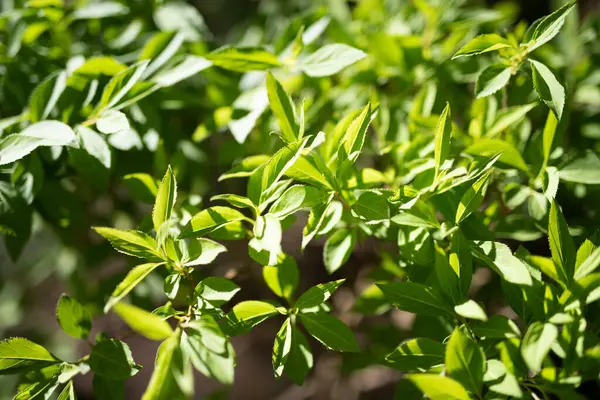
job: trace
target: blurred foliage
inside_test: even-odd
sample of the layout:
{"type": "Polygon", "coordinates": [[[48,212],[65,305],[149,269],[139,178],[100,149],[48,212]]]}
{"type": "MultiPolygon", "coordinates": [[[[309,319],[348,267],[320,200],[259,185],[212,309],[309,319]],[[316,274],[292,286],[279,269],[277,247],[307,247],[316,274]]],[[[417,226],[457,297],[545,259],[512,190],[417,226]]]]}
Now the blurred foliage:
{"type": "Polygon", "coordinates": [[[600,252],[598,244],[600,165],[600,72],[600,19],[593,14],[581,16],[576,2],[556,1],[554,12],[530,24],[518,20],[519,6],[505,1],[488,8],[483,2],[463,0],[260,1],[231,9],[230,22],[253,7],[252,16],[227,28],[204,19],[199,10],[184,1],[134,0],[130,1],[2,0],[0,19],[0,227],[4,246],[0,256],[0,331],[3,337],[26,336],[0,341],[0,396],[74,398],[73,376],[92,373],[95,398],[124,398],[123,381],[139,372],[134,353],[116,332],[99,332],[92,319],[113,311],[137,334],[162,342],[144,399],[193,398],[193,369],[228,386],[234,382],[235,350],[229,338],[245,333],[268,318],[281,318],[281,329],[273,334],[273,373],[300,385],[312,375],[314,339],[329,349],[343,352],[340,374],[347,375],[380,364],[405,373],[397,385],[398,398],[464,399],[475,398],[577,398],[598,392],[600,252]],[[299,268],[295,257],[323,237],[323,267],[337,279],[299,284],[313,264],[299,268]],[[60,361],[76,357],[40,304],[58,302],[56,320],[64,332],[91,345],[91,353],[73,362],[60,361]],[[250,256],[230,271],[219,261],[240,241],[250,256]],[[352,311],[329,304],[339,286],[353,293],[352,311]],[[394,306],[413,315],[414,323],[397,327],[394,306]],[[360,248],[371,248],[369,264],[351,262],[360,248]],[[248,280],[243,271],[259,264],[263,275],[248,280]],[[270,288],[273,297],[249,300],[265,293],[255,287],[270,288]],[[300,229],[290,247],[282,239],[300,229]]]}

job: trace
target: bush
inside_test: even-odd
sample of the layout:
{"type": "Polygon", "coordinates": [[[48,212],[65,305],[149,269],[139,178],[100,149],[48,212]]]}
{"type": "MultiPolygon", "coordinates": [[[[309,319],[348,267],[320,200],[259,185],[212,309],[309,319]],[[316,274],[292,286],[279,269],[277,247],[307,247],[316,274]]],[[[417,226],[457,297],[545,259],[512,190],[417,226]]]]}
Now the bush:
{"type": "Polygon", "coordinates": [[[35,0],[0,13],[0,101],[1,229],[8,256],[0,296],[7,310],[22,310],[5,323],[2,332],[24,332],[32,339],[10,338],[0,342],[0,373],[9,391],[18,383],[16,398],[75,399],[74,377],[93,373],[94,396],[99,399],[124,399],[124,382],[141,369],[124,338],[134,333],[161,344],[143,399],[193,398],[195,371],[228,386],[234,382],[236,354],[230,338],[247,333],[266,320],[277,320],[272,354],[273,374],[301,386],[311,375],[317,345],[342,354],[341,374],[347,375],[378,364],[401,372],[395,394],[402,399],[582,398],[600,374],[599,349],[600,248],[597,230],[600,169],[598,154],[598,24],[592,15],[579,25],[576,2],[568,2],[532,24],[513,23],[516,9],[506,5],[484,10],[464,1],[391,1],[331,2],[330,14],[318,6],[287,18],[299,2],[262,1],[253,24],[229,35],[220,48],[195,7],[181,1],[75,2],[35,0]],[[36,306],[27,304],[31,294],[55,301],[37,288],[47,281],[64,283],[71,295],[60,295],[55,315],[64,333],[89,344],[89,354],[68,362],[36,342],[47,340],[53,328],[35,320],[32,330],[21,325],[36,306]],[[323,264],[330,277],[307,285],[316,265],[297,266],[305,248],[322,244],[323,264]],[[92,317],[116,313],[131,330],[122,335],[93,326],[92,317]],[[238,268],[225,267],[224,253],[242,243],[252,261],[234,253],[238,268]],[[353,307],[331,300],[342,286],[353,307]],[[415,323],[398,325],[396,317],[409,315],[415,323]],[[368,253],[368,262],[359,260],[358,250],[368,253]],[[116,255],[98,235],[104,237],[121,255],[116,255]],[[270,296],[253,287],[269,287],[270,296]]]}

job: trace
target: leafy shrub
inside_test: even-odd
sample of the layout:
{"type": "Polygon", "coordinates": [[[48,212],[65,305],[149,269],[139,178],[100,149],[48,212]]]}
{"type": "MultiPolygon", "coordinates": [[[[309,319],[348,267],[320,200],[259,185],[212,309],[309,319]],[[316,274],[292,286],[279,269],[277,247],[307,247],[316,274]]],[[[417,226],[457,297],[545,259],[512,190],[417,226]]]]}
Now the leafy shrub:
{"type": "MultiPolygon", "coordinates": [[[[522,22],[512,26],[512,8],[478,9],[464,1],[360,2],[352,9],[342,2],[328,14],[317,7],[286,22],[284,6],[277,14],[277,2],[265,1],[270,24],[261,20],[231,45],[216,48],[198,10],[183,2],[94,2],[74,5],[58,0],[34,0],[0,15],[1,139],[0,223],[6,248],[16,264],[41,245],[45,264],[54,264],[74,293],[60,297],[55,315],[64,333],[90,344],[90,353],[74,362],[64,361],[31,339],[11,338],[0,343],[0,374],[19,374],[18,400],[58,394],[59,400],[76,398],[72,378],[92,372],[96,398],[123,398],[124,382],[141,369],[125,341],[102,332],[91,338],[92,316],[114,312],[137,334],[161,343],[144,399],[193,398],[195,370],[224,384],[233,384],[236,358],[231,339],[272,318],[282,325],[273,335],[273,373],[302,386],[314,365],[311,337],[331,351],[360,354],[344,356],[343,371],[350,372],[372,365],[384,365],[404,373],[396,388],[398,398],[464,399],[479,398],[579,398],[578,387],[599,377],[598,299],[600,291],[597,190],[600,179],[598,149],[597,23],[577,24],[575,2],[569,2],[527,28],[522,22]],[[244,240],[250,258],[262,267],[262,281],[275,297],[240,301],[235,277],[212,268],[234,240],[244,240]],[[300,289],[301,270],[292,254],[323,237],[323,265],[338,278],[300,289]],[[123,277],[118,274],[95,285],[80,264],[102,266],[110,254],[89,227],[136,264],[123,277]],[[384,335],[340,315],[329,301],[341,285],[357,292],[353,312],[367,318],[376,315],[384,335]],[[361,286],[347,264],[362,243],[376,247],[377,266],[364,271],[368,283],[361,286]],[[392,306],[416,316],[412,331],[401,333],[391,323],[392,306]],[[281,238],[302,223],[302,234],[285,253],[281,238]],[[164,296],[145,283],[154,277],[164,281],[164,296]]],[[[17,282],[34,285],[34,268],[22,273],[12,269],[2,290],[17,282]]]]}

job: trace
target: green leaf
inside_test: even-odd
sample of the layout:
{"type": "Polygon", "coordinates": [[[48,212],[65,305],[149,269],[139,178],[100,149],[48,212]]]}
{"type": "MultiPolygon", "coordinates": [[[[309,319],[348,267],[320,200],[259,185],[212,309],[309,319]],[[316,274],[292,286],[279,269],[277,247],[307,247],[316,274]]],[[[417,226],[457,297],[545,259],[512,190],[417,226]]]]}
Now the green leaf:
{"type": "Polygon", "coordinates": [[[173,85],[206,69],[212,65],[210,61],[203,57],[192,55],[186,55],[182,61],[171,69],[164,70],[152,78],[152,81],[156,83],[158,87],[168,87],[173,85]]]}
{"type": "Polygon", "coordinates": [[[185,38],[185,35],[179,32],[158,32],[149,40],[148,40],[142,49],[138,58],[139,61],[147,60],[151,60],[143,75],[144,79],[150,76],[160,69],[164,65],[171,60],[183,43],[185,38]]]}
{"type": "Polygon", "coordinates": [[[123,381],[135,375],[139,371],[139,367],[135,363],[128,345],[120,340],[112,339],[106,339],[97,343],[92,349],[88,363],[94,373],[99,375],[108,380],[115,381],[123,381]]]}
{"type": "Polygon", "coordinates": [[[306,246],[319,232],[325,221],[328,211],[332,206],[335,193],[331,193],[328,199],[323,203],[319,204],[312,209],[309,214],[307,222],[302,232],[303,236],[302,240],[301,249],[304,250],[306,246]]]}
{"type": "Polygon", "coordinates": [[[476,246],[472,248],[473,254],[491,268],[495,270],[505,281],[519,285],[528,286],[532,286],[532,279],[529,271],[526,266],[521,260],[514,256],[509,247],[502,243],[487,241],[489,242],[479,242],[476,246]]]}
{"type": "Polygon", "coordinates": [[[215,379],[224,384],[232,384],[234,380],[235,354],[233,347],[228,339],[224,334],[216,321],[211,317],[206,315],[198,319],[186,324],[181,344],[184,354],[188,355],[194,367],[204,375],[215,379]]]}
{"type": "MultiPolygon", "coordinates": [[[[485,136],[492,138],[500,134],[513,125],[523,120],[527,113],[537,106],[537,103],[533,103],[524,105],[508,107],[499,112],[498,113],[494,121],[487,131],[485,136]]],[[[497,152],[506,151],[504,148],[499,148],[497,152]]]]}
{"type": "Polygon", "coordinates": [[[576,252],[574,244],[568,229],[567,223],[556,201],[553,201],[550,209],[548,230],[550,249],[552,254],[552,258],[558,271],[560,281],[566,285],[570,284],[574,276],[576,257],[576,252]]]}
{"type": "Polygon", "coordinates": [[[69,381],[57,398],[57,400],[76,400],[74,388],[73,383],[72,381],[69,381]]]}
{"type": "Polygon", "coordinates": [[[390,206],[387,199],[383,194],[373,191],[367,191],[360,194],[357,201],[352,206],[352,210],[362,219],[369,223],[374,223],[389,220],[390,218],[390,206]]]}
{"type": "Polygon", "coordinates": [[[114,108],[129,92],[135,84],[142,76],[149,62],[146,60],[133,65],[130,67],[116,74],[107,84],[104,89],[98,108],[102,110],[114,108]]]}
{"type": "Polygon", "coordinates": [[[63,294],[58,303],[56,311],[56,315],[60,326],[67,334],[75,338],[82,339],[86,339],[90,332],[92,325],[91,317],[87,309],[77,300],[69,296],[63,294]]]}
{"type": "Polygon", "coordinates": [[[474,319],[483,321],[487,321],[487,316],[485,312],[479,304],[472,300],[467,300],[465,303],[459,304],[454,307],[454,311],[459,315],[465,318],[474,319]]]}
{"type": "Polygon", "coordinates": [[[101,132],[105,134],[112,134],[123,130],[130,129],[129,121],[126,116],[122,112],[114,110],[107,110],[100,115],[96,122],[96,128],[101,132]]]}
{"type": "Polygon", "coordinates": [[[285,321],[278,332],[275,338],[272,355],[272,361],[274,373],[276,378],[279,379],[283,374],[288,357],[291,351],[292,341],[292,325],[289,318],[285,320],[285,321]]]}
{"type": "Polygon", "coordinates": [[[240,289],[235,283],[228,279],[220,277],[208,277],[199,282],[194,291],[195,295],[204,301],[209,303],[213,307],[219,307],[231,300],[240,289]]]}
{"type": "Polygon", "coordinates": [[[496,315],[492,316],[486,321],[480,324],[475,325],[471,327],[472,331],[478,336],[483,339],[502,339],[520,337],[521,333],[516,324],[511,320],[503,316],[496,315]]]}
{"type": "Polygon", "coordinates": [[[372,116],[372,110],[370,102],[363,109],[357,117],[353,119],[341,140],[340,146],[343,146],[351,161],[355,161],[362,150],[365,140],[366,135],[372,116]]]}
{"type": "Polygon", "coordinates": [[[183,35],[186,41],[193,42],[199,42],[203,40],[205,35],[208,31],[203,17],[194,5],[182,1],[173,1],[162,3],[155,11],[153,17],[154,21],[159,29],[164,32],[177,32],[183,35]]]}
{"type": "Polygon", "coordinates": [[[180,339],[180,331],[178,331],[167,338],[160,346],[157,352],[153,373],[146,389],[142,396],[142,400],[167,400],[173,398],[173,388],[175,384],[173,375],[174,369],[174,365],[177,355],[175,354],[179,351],[180,339]]]}
{"type": "Polygon", "coordinates": [[[130,270],[124,280],[119,283],[111,295],[104,308],[104,312],[106,313],[116,304],[128,294],[147,276],[155,269],[164,263],[146,263],[137,266],[130,270]]]}
{"type": "Polygon", "coordinates": [[[299,279],[299,272],[297,264],[293,257],[285,255],[284,256],[283,260],[279,261],[277,265],[273,266],[264,266],[262,271],[264,280],[272,291],[278,296],[290,300],[293,294],[298,285],[299,279]]]}
{"type": "MultiPolygon", "coordinates": [[[[105,168],[110,169],[111,167],[111,151],[104,137],[88,127],[81,126],[77,126],[75,131],[79,144],[80,149],[86,152],[91,156],[97,159],[105,168]]],[[[74,151],[77,149],[73,149],[70,151],[74,151]]]]}
{"type": "Polygon", "coordinates": [[[465,56],[471,56],[493,51],[496,51],[500,49],[512,47],[508,41],[502,37],[496,34],[486,34],[475,37],[471,40],[459,50],[452,58],[453,59],[465,56]]]}
{"type": "Polygon", "coordinates": [[[173,332],[169,324],[161,318],[142,309],[132,305],[124,303],[119,303],[114,305],[114,310],[134,331],[147,338],[153,340],[162,340],[168,338],[173,332]]]}
{"type": "Polygon", "coordinates": [[[303,385],[306,376],[312,367],[313,365],[313,356],[307,340],[304,335],[296,326],[292,325],[292,339],[290,351],[286,362],[284,371],[291,380],[298,385],[303,385]]]}
{"type": "Polygon", "coordinates": [[[511,143],[499,139],[485,138],[477,140],[477,141],[465,150],[466,153],[475,155],[488,157],[500,154],[499,160],[500,162],[528,173],[528,167],[525,162],[520,153],[511,143]]]}
{"type": "Polygon", "coordinates": [[[334,75],[343,69],[366,57],[366,53],[360,50],[344,44],[329,44],[321,48],[315,52],[303,58],[296,63],[296,67],[309,76],[314,77],[321,77],[334,75]]]}
{"type": "Polygon", "coordinates": [[[460,231],[452,236],[451,248],[449,254],[448,261],[451,268],[455,275],[458,276],[460,292],[461,292],[463,299],[467,294],[471,285],[473,266],[472,257],[468,241],[460,231]]]}
{"type": "Polygon", "coordinates": [[[38,122],[47,118],[54,109],[61,95],[64,91],[66,87],[68,75],[66,71],[57,71],[46,78],[35,88],[30,97],[29,102],[29,115],[31,122],[38,122]]]}
{"type": "Polygon", "coordinates": [[[307,208],[312,208],[326,200],[326,194],[320,189],[311,186],[295,185],[288,188],[273,204],[269,210],[269,213],[278,218],[282,219],[294,213],[299,210],[307,208]]]}
{"type": "Polygon", "coordinates": [[[218,206],[214,206],[201,211],[193,216],[181,233],[181,237],[197,236],[201,236],[214,231],[219,228],[238,221],[246,220],[247,218],[241,213],[239,211],[229,207],[218,206]]]}
{"type": "Polygon", "coordinates": [[[269,102],[272,110],[278,122],[283,137],[287,142],[292,143],[300,139],[300,129],[297,120],[295,108],[290,96],[270,72],[267,74],[266,83],[269,102]]]}
{"type": "Polygon", "coordinates": [[[450,310],[441,297],[434,289],[418,283],[410,282],[390,282],[388,283],[378,283],[377,285],[383,292],[386,298],[397,307],[404,311],[431,316],[447,316],[450,310]]]}
{"type": "Polygon", "coordinates": [[[323,252],[323,256],[325,267],[328,273],[331,274],[338,270],[341,266],[347,262],[351,255],[356,243],[356,232],[352,229],[341,229],[336,231],[333,235],[329,237],[325,244],[323,252]]]}
{"type": "Polygon", "coordinates": [[[127,14],[129,11],[128,7],[115,1],[106,1],[102,2],[89,3],[76,9],[72,16],[73,20],[84,19],[99,19],[113,17],[127,14]]]}
{"type": "Polygon", "coordinates": [[[254,236],[257,241],[258,251],[266,251],[269,255],[268,260],[268,265],[276,265],[279,255],[282,251],[281,247],[282,233],[282,229],[280,221],[272,215],[268,214],[267,215],[258,217],[254,226],[254,236]]]}
{"type": "Polygon", "coordinates": [[[100,399],[123,400],[125,399],[124,390],[124,383],[121,381],[112,381],[104,378],[100,375],[94,373],[93,380],[93,390],[95,398],[100,399]]]}
{"type": "Polygon", "coordinates": [[[445,362],[446,371],[448,375],[473,393],[478,395],[481,391],[485,369],[485,357],[483,351],[478,344],[467,335],[464,330],[460,328],[456,328],[452,334],[446,347],[445,362]]]}
{"type": "Polygon", "coordinates": [[[99,234],[110,241],[111,245],[118,251],[125,254],[140,258],[144,258],[150,261],[162,261],[162,256],[158,253],[156,240],[143,232],[131,230],[122,230],[105,227],[95,227],[94,230],[99,234]]]}
{"type": "Polygon", "coordinates": [[[459,383],[449,377],[433,374],[411,374],[406,375],[406,379],[410,380],[422,393],[426,395],[432,400],[470,400],[470,397],[464,387],[459,383]]]}
{"type": "Polygon", "coordinates": [[[246,197],[233,194],[219,194],[221,195],[216,195],[210,198],[211,202],[218,201],[224,201],[235,207],[240,208],[248,208],[252,210],[256,210],[254,203],[250,199],[246,197]]]}
{"type": "Polygon", "coordinates": [[[244,301],[235,305],[232,310],[228,315],[229,320],[234,324],[244,328],[251,328],[278,313],[277,307],[267,302],[251,300],[252,301],[244,301]]]}
{"type": "Polygon", "coordinates": [[[561,180],[569,182],[593,185],[600,184],[600,158],[592,151],[588,150],[583,157],[579,157],[559,170],[559,176],[561,180]]]}
{"type": "Polygon", "coordinates": [[[535,28],[531,36],[524,39],[530,41],[527,48],[528,52],[531,52],[554,38],[559,32],[567,16],[576,5],[576,0],[573,0],[560,8],[551,14],[534,23],[535,28]]]}
{"type": "Polygon", "coordinates": [[[123,179],[129,190],[137,199],[146,203],[154,203],[158,188],[157,183],[153,177],[148,174],[142,173],[126,174],[123,179]]]}
{"type": "Polygon", "coordinates": [[[596,247],[582,263],[577,266],[575,270],[574,279],[578,281],[579,280],[587,276],[594,271],[600,266],[600,247],[596,247]]]}
{"type": "Polygon", "coordinates": [[[166,173],[158,187],[157,195],[152,214],[153,225],[156,232],[158,232],[163,223],[171,218],[177,194],[177,183],[171,167],[169,166],[166,173]]]}
{"type": "Polygon", "coordinates": [[[299,309],[310,309],[320,305],[327,301],[337,289],[346,279],[341,279],[339,280],[318,284],[310,288],[299,297],[294,306],[299,309]]]}
{"type": "Polygon", "coordinates": [[[501,64],[495,64],[486,68],[478,75],[475,88],[475,91],[477,98],[481,98],[489,96],[506,86],[509,81],[512,74],[511,68],[505,66],[501,64]]]}
{"type": "Polygon", "coordinates": [[[254,171],[259,167],[267,162],[271,157],[267,155],[255,155],[243,159],[243,160],[219,177],[219,182],[226,179],[247,177],[251,176],[254,171]]]}
{"type": "Polygon", "coordinates": [[[301,313],[299,316],[303,325],[310,334],[316,339],[329,349],[337,351],[348,352],[359,352],[360,349],[351,329],[338,319],[324,312],[318,312],[314,313],[301,313]]]}
{"type": "Polygon", "coordinates": [[[565,92],[564,88],[556,78],[550,69],[542,63],[531,59],[529,59],[531,66],[534,86],[541,100],[553,111],[559,121],[561,119],[565,101],[565,92]]]}
{"type": "Polygon", "coordinates": [[[76,140],[73,130],[68,126],[58,121],[40,121],[29,126],[19,133],[6,136],[0,139],[0,165],[9,164],[26,156],[41,146],[65,146],[70,144],[76,140]]]}
{"type": "Polygon", "coordinates": [[[36,368],[42,368],[48,365],[62,362],[43,347],[24,338],[10,338],[0,342],[0,375],[21,372],[25,370],[36,368]]]}
{"type": "Polygon", "coordinates": [[[461,198],[457,208],[455,219],[455,223],[459,224],[472,213],[477,210],[484,200],[492,170],[490,170],[483,175],[471,186],[466,191],[461,198]]]}
{"type": "Polygon", "coordinates": [[[335,178],[318,154],[310,153],[309,154],[300,156],[292,166],[287,170],[286,175],[300,182],[307,183],[321,188],[327,191],[333,190],[335,178]]]}
{"type": "Polygon", "coordinates": [[[238,48],[227,45],[215,50],[207,54],[206,58],[211,61],[215,65],[228,70],[243,72],[258,70],[267,70],[282,65],[275,55],[263,48],[257,47],[240,47],[238,48]]]}
{"type": "Polygon", "coordinates": [[[185,266],[189,266],[206,265],[212,263],[217,257],[220,254],[227,251],[226,247],[214,241],[204,238],[198,238],[196,239],[185,240],[179,241],[181,246],[183,242],[183,250],[182,261],[185,266]]]}
{"type": "Polygon", "coordinates": [[[549,352],[552,345],[558,335],[558,331],[556,327],[549,323],[535,322],[530,325],[523,339],[521,346],[521,354],[530,371],[537,373],[541,370],[543,362],[549,352]]]}
{"type": "Polygon", "coordinates": [[[440,168],[447,157],[449,153],[452,133],[452,123],[449,104],[448,102],[438,120],[435,131],[435,145],[434,149],[435,167],[435,174],[436,180],[439,175],[440,168]]]}
{"type": "Polygon", "coordinates": [[[550,110],[547,117],[542,136],[543,158],[543,165],[541,169],[542,171],[546,169],[550,156],[554,139],[556,132],[558,121],[554,113],[550,110]]]}
{"type": "Polygon", "coordinates": [[[408,339],[402,343],[391,353],[386,356],[386,361],[395,369],[405,372],[421,370],[427,370],[432,367],[444,363],[445,347],[442,343],[426,338],[408,339]]]}

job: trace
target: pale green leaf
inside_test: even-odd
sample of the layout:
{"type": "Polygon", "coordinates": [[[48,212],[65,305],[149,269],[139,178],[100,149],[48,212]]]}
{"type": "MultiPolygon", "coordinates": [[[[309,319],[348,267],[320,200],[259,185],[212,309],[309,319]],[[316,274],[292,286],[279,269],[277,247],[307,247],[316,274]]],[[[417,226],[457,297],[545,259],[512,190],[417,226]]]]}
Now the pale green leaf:
{"type": "Polygon", "coordinates": [[[157,194],[152,214],[152,218],[154,229],[158,233],[163,223],[171,218],[177,194],[177,185],[175,176],[170,166],[169,166],[161,182],[158,187],[157,194]]]}
{"type": "Polygon", "coordinates": [[[450,337],[446,347],[445,360],[445,366],[447,374],[466,388],[471,392],[478,395],[481,391],[485,369],[485,355],[479,344],[469,337],[464,329],[456,328],[450,337]]]}
{"type": "Polygon", "coordinates": [[[476,83],[475,91],[477,98],[481,98],[489,96],[506,86],[510,79],[511,75],[511,69],[501,64],[495,64],[486,68],[478,75],[476,83]]]}
{"type": "Polygon", "coordinates": [[[511,47],[510,42],[497,34],[486,34],[475,37],[460,49],[457,52],[453,57],[453,59],[459,57],[476,55],[511,47]]]}
{"type": "Polygon", "coordinates": [[[360,50],[344,44],[329,44],[319,49],[315,52],[303,58],[296,63],[296,67],[311,77],[321,77],[334,75],[343,69],[366,57],[366,53],[360,50]]]}
{"type": "Polygon", "coordinates": [[[86,308],[77,300],[67,295],[62,295],[57,305],[56,314],[59,324],[63,330],[69,335],[75,338],[82,339],[87,339],[92,326],[92,322],[90,314],[86,308]]]}
{"type": "Polygon", "coordinates": [[[290,96],[270,72],[268,72],[266,82],[267,90],[270,106],[277,120],[283,137],[287,142],[291,143],[301,139],[300,134],[300,129],[297,120],[295,108],[290,96]]]}
{"type": "Polygon", "coordinates": [[[303,325],[311,335],[329,349],[337,351],[348,352],[356,352],[361,351],[351,329],[341,321],[335,317],[323,312],[317,312],[315,313],[301,313],[299,316],[303,325]]]}
{"type": "Polygon", "coordinates": [[[124,280],[119,283],[111,295],[104,308],[104,312],[107,313],[111,308],[128,294],[147,276],[156,268],[164,263],[146,263],[137,266],[130,270],[124,280]]]}
{"type": "Polygon", "coordinates": [[[529,59],[530,64],[531,64],[534,86],[540,98],[555,114],[558,120],[561,119],[565,101],[565,89],[557,79],[549,68],[544,64],[535,60],[529,59]]]}
{"type": "Polygon", "coordinates": [[[153,340],[162,340],[167,338],[172,335],[173,331],[169,324],[161,318],[142,309],[132,305],[124,303],[118,303],[113,306],[115,312],[135,331],[146,338],[153,340]]]}
{"type": "Polygon", "coordinates": [[[426,338],[408,339],[402,343],[391,353],[386,356],[386,360],[390,366],[398,370],[405,372],[420,370],[427,370],[433,366],[443,364],[445,355],[445,347],[442,343],[426,338]]]}

